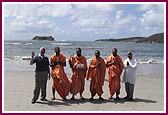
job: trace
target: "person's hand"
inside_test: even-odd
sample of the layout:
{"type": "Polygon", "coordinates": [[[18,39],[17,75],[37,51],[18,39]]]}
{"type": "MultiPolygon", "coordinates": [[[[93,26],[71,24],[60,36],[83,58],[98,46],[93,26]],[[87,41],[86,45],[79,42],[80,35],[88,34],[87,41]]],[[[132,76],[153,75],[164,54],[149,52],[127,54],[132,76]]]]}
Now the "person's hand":
{"type": "Polygon", "coordinates": [[[56,62],[59,63],[59,59],[57,59],[56,62]]]}
{"type": "Polygon", "coordinates": [[[51,76],[50,78],[50,73],[48,76],[48,77],[50,81],[51,76]]]}
{"type": "Polygon", "coordinates": [[[115,57],[114,59],[114,63],[117,63],[118,65],[118,63],[115,57]]]}
{"type": "Polygon", "coordinates": [[[129,62],[127,60],[127,66],[129,66],[129,62]]]}
{"type": "Polygon", "coordinates": [[[100,68],[100,65],[97,63],[95,67],[98,68],[100,68]]]}
{"type": "Polygon", "coordinates": [[[54,63],[50,63],[50,67],[53,67],[54,65],[54,63]]]}
{"type": "Polygon", "coordinates": [[[33,50],[32,53],[32,59],[35,55],[35,52],[33,50]]]}
{"type": "Polygon", "coordinates": [[[50,73],[49,76],[49,81],[51,77],[50,78],[50,73]]]}

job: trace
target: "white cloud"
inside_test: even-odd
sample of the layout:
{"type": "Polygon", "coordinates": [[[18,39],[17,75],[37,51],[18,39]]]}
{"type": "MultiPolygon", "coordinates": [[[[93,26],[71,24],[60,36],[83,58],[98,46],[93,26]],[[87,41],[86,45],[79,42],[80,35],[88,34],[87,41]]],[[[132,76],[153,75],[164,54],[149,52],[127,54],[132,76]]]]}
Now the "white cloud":
{"type": "Polygon", "coordinates": [[[107,26],[109,22],[109,20],[107,19],[91,18],[89,19],[80,19],[76,22],[72,24],[74,25],[72,26],[77,27],[92,28],[102,28],[107,27],[107,26]]]}
{"type": "Polygon", "coordinates": [[[163,12],[164,10],[164,4],[142,4],[140,5],[135,9],[139,9],[137,10],[142,11],[151,10],[151,9],[157,12],[163,12]]]}
{"type": "Polygon", "coordinates": [[[143,32],[146,35],[153,32],[158,32],[156,31],[162,32],[163,28],[164,18],[163,5],[155,5],[145,4],[137,6],[138,11],[134,9],[127,4],[5,4],[4,15],[5,20],[4,26],[5,24],[5,37],[10,33],[11,36],[16,35],[22,35],[26,36],[26,34],[33,36],[38,35],[50,35],[55,36],[55,38],[65,39],[69,39],[74,38],[73,39],[77,40],[77,38],[85,37],[87,36],[86,40],[91,40],[90,38],[94,39],[101,38],[116,38],[127,37],[136,35],[140,36],[143,32]],[[135,12],[139,15],[134,14],[135,12]],[[142,17],[137,17],[140,15],[142,17]],[[148,29],[148,33],[147,32],[148,29]]]}
{"type": "Polygon", "coordinates": [[[52,14],[47,14],[52,16],[55,17],[62,17],[67,15],[70,14],[71,10],[72,10],[72,6],[68,4],[65,4],[61,5],[54,5],[51,7],[50,8],[50,13],[52,14]]]}
{"type": "Polygon", "coordinates": [[[117,4],[78,4],[77,3],[76,8],[80,10],[80,9],[83,10],[95,11],[96,9],[96,11],[99,10],[97,11],[110,12],[108,11],[113,12],[117,12],[115,11],[124,9],[124,5],[119,4],[121,5],[117,4]]]}
{"type": "Polygon", "coordinates": [[[144,26],[157,26],[164,25],[164,13],[163,12],[161,13],[157,13],[157,12],[153,10],[149,10],[151,11],[147,11],[144,15],[143,13],[143,18],[139,19],[141,20],[141,25],[144,26]]]}
{"type": "Polygon", "coordinates": [[[122,13],[124,12],[117,12],[116,18],[114,22],[115,27],[113,28],[120,28],[127,27],[128,28],[130,26],[135,24],[137,18],[133,15],[131,14],[127,14],[126,16],[122,13]]]}
{"type": "Polygon", "coordinates": [[[123,18],[124,14],[124,11],[122,10],[118,11],[117,12],[116,18],[118,19],[123,18]]]}

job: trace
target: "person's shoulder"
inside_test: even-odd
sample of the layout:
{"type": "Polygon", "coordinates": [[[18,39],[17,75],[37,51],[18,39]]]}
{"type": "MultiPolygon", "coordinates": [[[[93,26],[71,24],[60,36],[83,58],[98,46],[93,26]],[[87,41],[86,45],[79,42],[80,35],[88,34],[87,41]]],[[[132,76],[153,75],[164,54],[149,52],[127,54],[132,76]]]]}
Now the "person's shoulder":
{"type": "Polygon", "coordinates": [[[101,62],[105,63],[105,59],[101,57],[99,57],[101,62]]]}
{"type": "Polygon", "coordinates": [[[93,57],[92,59],[91,57],[91,61],[95,60],[96,58],[97,57],[93,57]]]}
{"type": "Polygon", "coordinates": [[[99,56],[99,60],[104,60],[104,58],[100,57],[99,56]]]}
{"type": "Polygon", "coordinates": [[[121,58],[121,57],[117,52],[117,56],[121,58]]]}
{"type": "Polygon", "coordinates": [[[113,54],[110,55],[110,57],[109,55],[107,59],[109,59],[113,57],[113,54]]]}
{"type": "Polygon", "coordinates": [[[48,60],[49,58],[46,56],[43,57],[48,60]]]}
{"type": "Polygon", "coordinates": [[[69,59],[70,58],[74,58],[74,55],[70,55],[69,59]]]}
{"type": "Polygon", "coordinates": [[[108,58],[112,57],[110,56],[112,55],[108,56],[108,58]]]}
{"type": "Polygon", "coordinates": [[[132,59],[135,63],[136,61],[136,60],[133,56],[132,59]]]}
{"type": "Polygon", "coordinates": [[[86,57],[82,55],[81,54],[81,58],[85,58],[86,60],[86,57]]]}
{"type": "Polygon", "coordinates": [[[59,54],[64,57],[66,56],[62,53],[59,54]]]}
{"type": "Polygon", "coordinates": [[[35,59],[39,58],[39,55],[37,55],[33,58],[35,59]]]}

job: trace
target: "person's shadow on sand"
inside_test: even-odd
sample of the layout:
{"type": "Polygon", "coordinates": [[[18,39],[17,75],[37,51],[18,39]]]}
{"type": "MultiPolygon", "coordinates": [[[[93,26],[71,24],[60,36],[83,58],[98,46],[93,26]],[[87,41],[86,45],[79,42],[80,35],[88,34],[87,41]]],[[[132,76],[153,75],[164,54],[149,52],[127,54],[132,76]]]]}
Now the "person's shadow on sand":
{"type": "Polygon", "coordinates": [[[60,105],[71,106],[73,104],[78,104],[78,105],[82,103],[91,103],[95,104],[110,103],[116,103],[114,104],[121,103],[129,102],[132,103],[137,103],[141,102],[150,103],[157,103],[157,101],[146,99],[136,98],[131,101],[125,100],[127,99],[123,99],[121,98],[120,100],[116,100],[115,98],[111,100],[106,99],[102,100],[97,99],[91,100],[87,99],[83,100],[78,99],[72,100],[67,99],[66,101],[62,101],[61,99],[57,99],[50,101],[51,100],[43,102],[42,101],[38,101],[35,103],[42,104],[48,104],[50,106],[56,106],[56,107],[60,105]]]}
{"type": "Polygon", "coordinates": [[[110,102],[114,102],[115,104],[118,103],[132,102],[133,103],[143,102],[148,103],[157,103],[157,101],[146,99],[136,98],[131,101],[124,99],[120,98],[122,99],[118,100],[114,98],[113,100],[109,100],[110,102]]]}

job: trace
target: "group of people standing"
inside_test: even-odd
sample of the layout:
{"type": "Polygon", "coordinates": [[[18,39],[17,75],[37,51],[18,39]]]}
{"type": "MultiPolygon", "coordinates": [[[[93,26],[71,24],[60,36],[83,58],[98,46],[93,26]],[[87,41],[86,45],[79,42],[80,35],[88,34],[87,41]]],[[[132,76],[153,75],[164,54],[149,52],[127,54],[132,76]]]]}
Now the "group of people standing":
{"type": "Polygon", "coordinates": [[[112,54],[108,57],[106,63],[104,60],[100,55],[100,51],[96,50],[95,53],[95,58],[94,56],[90,62],[89,67],[88,69],[87,67],[87,63],[86,58],[81,54],[82,50],[79,48],[76,49],[76,54],[69,57],[69,65],[72,70],[71,82],[68,78],[64,71],[64,67],[66,66],[66,58],[64,54],[60,53],[60,48],[58,47],[55,48],[55,54],[50,58],[50,62],[49,59],[45,55],[44,56],[46,48],[42,47],[40,49],[40,54],[36,56],[35,55],[34,50],[32,53],[32,57],[30,61],[30,65],[32,65],[36,62],[35,77],[35,86],[32,100],[32,104],[34,104],[38,98],[39,96],[40,90],[41,88],[41,100],[43,101],[47,101],[46,96],[46,85],[48,77],[50,81],[50,73],[51,75],[53,80],[52,89],[52,96],[51,100],[55,100],[55,91],[57,91],[60,96],[63,100],[66,100],[66,96],[68,96],[70,92],[72,94],[72,98],[69,100],[74,100],[77,93],[80,93],[80,98],[81,100],[85,100],[85,99],[82,94],[83,94],[85,83],[85,77],[87,81],[88,80],[91,79],[90,87],[91,97],[89,100],[94,100],[94,96],[97,94],[99,96],[99,100],[104,100],[102,97],[103,91],[102,86],[103,88],[105,78],[106,68],[108,69],[108,73],[109,77],[108,81],[109,83],[109,87],[110,97],[107,99],[113,99],[113,96],[116,92],[116,99],[119,100],[120,88],[120,76],[123,70],[124,69],[125,69],[123,78],[123,82],[125,82],[125,87],[127,95],[123,99],[133,100],[133,94],[135,81],[136,79],[136,75],[135,71],[137,67],[135,59],[132,57],[132,53],[130,52],[127,53],[128,58],[126,59],[124,63],[123,63],[122,59],[118,53],[116,48],[112,49],[112,54]],[[50,66],[51,68],[51,73],[50,70],[50,66]]]}

